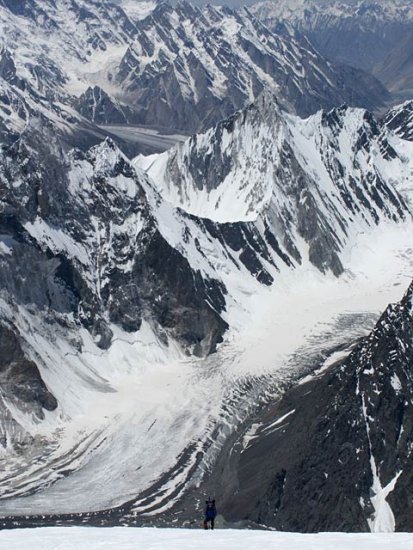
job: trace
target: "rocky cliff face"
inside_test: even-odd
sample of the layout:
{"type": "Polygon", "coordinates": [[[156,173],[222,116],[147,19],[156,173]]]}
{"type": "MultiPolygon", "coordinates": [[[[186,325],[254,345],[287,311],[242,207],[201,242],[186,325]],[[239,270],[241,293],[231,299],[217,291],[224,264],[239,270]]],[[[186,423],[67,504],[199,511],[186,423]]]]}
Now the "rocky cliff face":
{"type": "Polygon", "coordinates": [[[126,331],[138,331],[143,316],[148,315],[164,329],[177,330],[193,352],[203,354],[213,350],[225,327],[218,314],[224,303],[221,289],[213,281],[205,282],[193,273],[186,259],[169,245],[160,233],[147,201],[145,192],[137,175],[111,140],[85,153],[76,150],[66,159],[51,154],[36,161],[25,148],[16,147],[3,156],[3,233],[12,245],[2,259],[3,287],[18,303],[35,304],[41,309],[48,308],[63,314],[75,311],[78,318],[95,336],[100,347],[107,348],[111,343],[110,322],[117,323],[126,331]],[[33,269],[33,284],[28,287],[23,284],[28,269],[33,269]],[[34,271],[41,266],[47,277],[34,277],[34,271]],[[207,294],[213,308],[205,304],[207,294]]]}
{"type": "Polygon", "coordinates": [[[137,116],[130,107],[121,104],[109,95],[98,86],[94,86],[87,89],[75,102],[76,110],[87,119],[99,125],[112,124],[131,124],[137,116]]]}
{"type": "Polygon", "coordinates": [[[413,141],[413,101],[408,101],[403,104],[395,107],[387,113],[383,120],[383,124],[403,139],[409,141],[413,141]]]}
{"type": "MultiPolygon", "coordinates": [[[[332,91],[341,80],[335,68],[287,29],[274,36],[245,11],[240,15],[225,9],[158,6],[156,13],[133,22],[121,9],[101,0],[37,1],[18,4],[1,0],[0,15],[10,45],[0,53],[0,514],[87,512],[109,508],[104,521],[134,522],[143,515],[156,519],[209,472],[221,448],[259,406],[286,387],[278,347],[288,340],[285,354],[301,356],[290,330],[301,316],[308,320],[307,292],[348,287],[356,293],[360,265],[348,259],[360,235],[395,233],[393,257],[407,267],[410,252],[395,247],[411,214],[401,193],[412,178],[409,144],[364,110],[345,106],[318,113],[305,120],[286,112],[271,93],[165,154],[130,162],[112,140],[104,140],[96,123],[130,120],[116,94],[135,90],[133,80],[145,67],[145,94],[150,89],[155,103],[167,90],[165,108],[207,100],[195,117],[190,109],[190,124],[202,124],[274,82],[268,76],[275,73],[287,104],[306,109],[320,101],[333,101],[332,91]],[[212,114],[208,100],[228,90],[233,95],[212,114]],[[153,45],[152,30],[162,40],[153,45]],[[300,289],[302,300],[292,296],[300,289]],[[230,64],[236,72],[223,71],[230,64]]],[[[311,507],[323,478],[304,488],[305,472],[294,452],[291,486],[284,455],[277,459],[277,480],[259,477],[260,502],[249,508],[250,520],[309,530],[338,524],[337,515],[324,516],[295,520],[290,509],[300,487],[311,507]],[[289,480],[284,494],[282,479],[289,480]]],[[[363,454],[360,494],[365,500],[340,507],[347,528],[366,528],[380,499],[368,498],[368,487],[389,492],[399,467],[405,472],[405,453],[385,467],[379,460],[379,438],[369,418],[380,410],[361,373],[357,371],[367,411],[356,433],[363,445],[362,428],[369,431],[376,471],[363,454]]],[[[340,440],[350,432],[346,424],[325,450],[344,461],[355,459],[340,440]]],[[[346,377],[332,382],[335,392],[354,390],[346,377]]],[[[332,422],[340,423],[333,405],[321,396],[317,403],[331,413],[332,422]]],[[[313,320],[296,334],[313,337],[313,320]]],[[[399,406],[383,382],[382,391],[392,406],[399,406]]],[[[298,446],[302,428],[298,425],[291,443],[298,446]]],[[[308,431],[317,435],[318,421],[312,419],[308,431]]],[[[342,394],[343,410],[355,410],[342,394]]],[[[381,274],[374,290],[382,296],[381,274]]],[[[408,378],[396,371],[402,388],[408,378]]],[[[242,456],[256,458],[248,446],[242,456]]],[[[340,314],[341,301],[329,316],[340,314]]],[[[223,511],[232,515],[223,497],[223,511]]]]}
{"type": "MultiPolygon", "coordinates": [[[[256,104],[230,118],[203,135],[195,136],[169,154],[150,159],[152,179],[133,166],[110,139],[86,151],[64,152],[57,141],[45,140],[44,126],[34,127],[1,153],[1,248],[0,265],[2,326],[8,327],[5,340],[17,339],[19,392],[7,386],[3,411],[3,439],[12,450],[22,440],[26,453],[40,452],[45,440],[34,437],[40,427],[22,419],[19,410],[31,410],[40,420],[43,413],[53,427],[60,413],[71,419],[87,405],[89,392],[110,392],[116,378],[111,370],[121,342],[148,340],[143,351],[131,353],[137,362],[159,361],[157,354],[173,357],[205,357],[214,353],[235,323],[241,297],[272,286],[280,273],[313,266],[322,272],[338,275],[343,272],[345,251],[353,231],[367,231],[384,221],[396,225],[410,215],[405,203],[393,187],[383,166],[404,166],[371,115],[364,111],[345,108],[319,114],[305,121],[282,112],[272,96],[264,95],[256,104]],[[71,389],[66,396],[61,381],[67,379],[71,389]],[[102,374],[93,361],[102,356],[102,374]],[[50,418],[48,411],[58,405],[50,418]]],[[[41,477],[29,478],[28,486],[48,484],[47,470],[42,469],[41,477]]],[[[13,373],[15,359],[11,357],[4,369],[13,373]]],[[[60,440],[51,430],[46,444],[60,440]]],[[[64,472],[68,457],[56,459],[64,472]]],[[[26,491],[26,483],[9,491],[26,491]]],[[[19,471],[19,460],[12,464],[19,471]]]]}
{"type": "MultiPolygon", "coordinates": [[[[33,77],[24,72],[24,76],[19,76],[16,66],[15,57],[8,49],[1,49],[0,54],[0,134],[2,147],[8,147],[17,141],[24,134],[24,141],[37,150],[39,135],[51,143],[57,143],[66,150],[75,146],[80,148],[85,149],[105,139],[106,133],[78,112],[82,110],[89,116],[93,111],[94,104],[87,95],[77,103],[65,94],[61,95],[60,85],[53,75],[43,75],[47,82],[47,87],[42,84],[40,78],[33,81],[33,77]],[[79,111],[74,108],[72,104],[79,104],[79,111]]],[[[94,110],[97,124],[105,120],[105,110],[113,111],[117,109],[117,116],[120,117],[121,107],[117,104],[112,106],[109,99],[94,110]]],[[[136,154],[140,151],[139,147],[131,147],[125,140],[117,138],[118,144],[122,146],[126,152],[132,151],[136,154]]],[[[63,79],[62,74],[58,71],[59,78],[63,79]]],[[[47,61],[45,66],[50,67],[47,61]]],[[[126,108],[124,112],[129,113],[126,108]]]]}
{"type": "Polygon", "coordinates": [[[245,441],[237,466],[237,483],[232,496],[227,497],[222,507],[226,519],[252,521],[286,531],[362,531],[411,530],[413,510],[409,494],[412,481],[409,464],[411,460],[413,410],[411,404],[413,385],[413,336],[412,305],[413,285],[400,303],[389,306],[370,335],[359,343],[345,360],[339,361],[316,377],[306,380],[285,394],[281,401],[267,410],[263,421],[245,441]]]}

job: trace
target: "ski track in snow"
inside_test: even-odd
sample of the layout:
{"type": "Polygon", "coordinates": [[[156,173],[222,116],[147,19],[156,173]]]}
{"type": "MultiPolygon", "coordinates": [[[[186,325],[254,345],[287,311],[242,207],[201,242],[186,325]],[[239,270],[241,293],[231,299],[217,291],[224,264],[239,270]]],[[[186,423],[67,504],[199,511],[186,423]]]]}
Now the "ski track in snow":
{"type": "Polygon", "coordinates": [[[6,531],[0,532],[0,550],[20,550],[25,547],[34,550],[112,550],[134,550],[138,549],[151,550],[165,549],[172,550],[197,550],[201,548],[213,546],[214,550],[260,550],[264,549],[279,550],[389,550],[394,547],[400,550],[413,550],[413,535],[405,533],[389,534],[352,534],[334,533],[302,534],[267,531],[239,530],[215,530],[214,533],[200,530],[135,528],[92,528],[78,527],[66,528],[44,528],[6,531]]]}

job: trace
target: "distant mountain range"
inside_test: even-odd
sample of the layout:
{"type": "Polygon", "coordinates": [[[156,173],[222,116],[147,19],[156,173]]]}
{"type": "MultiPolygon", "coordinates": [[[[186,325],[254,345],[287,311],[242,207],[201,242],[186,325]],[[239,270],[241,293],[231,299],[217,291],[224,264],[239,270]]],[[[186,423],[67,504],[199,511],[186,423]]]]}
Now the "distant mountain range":
{"type": "Polygon", "coordinates": [[[338,0],[323,2],[319,0],[281,0],[276,2],[266,1],[255,4],[249,9],[271,29],[275,31],[280,24],[288,23],[295,29],[307,36],[316,49],[323,55],[334,62],[348,63],[364,70],[377,77],[399,101],[412,98],[413,92],[413,58],[412,54],[413,20],[413,6],[409,0],[357,0],[353,2],[338,0]]]}
{"type": "MultiPolygon", "coordinates": [[[[94,125],[129,123],[151,125],[190,133],[205,128],[248,104],[265,88],[276,93],[280,103],[301,115],[310,115],[321,107],[329,109],[343,103],[375,110],[382,108],[389,99],[389,93],[377,80],[366,73],[348,66],[327,61],[306,40],[285,27],[282,32],[272,33],[247,10],[232,11],[228,8],[208,7],[201,9],[184,2],[172,7],[164,2],[151,6],[138,18],[135,10],[128,15],[121,7],[106,0],[73,0],[68,10],[62,1],[33,0],[22,4],[4,3],[0,13],[0,20],[7,31],[0,40],[3,46],[2,70],[8,85],[12,84],[6,74],[6,66],[14,73],[21,84],[12,92],[20,97],[11,103],[29,101],[22,93],[37,94],[45,110],[52,110],[65,127],[71,119],[75,127],[86,124],[69,109],[75,109],[94,125]]],[[[93,142],[93,134],[100,131],[89,127],[88,143],[93,142]]]]}

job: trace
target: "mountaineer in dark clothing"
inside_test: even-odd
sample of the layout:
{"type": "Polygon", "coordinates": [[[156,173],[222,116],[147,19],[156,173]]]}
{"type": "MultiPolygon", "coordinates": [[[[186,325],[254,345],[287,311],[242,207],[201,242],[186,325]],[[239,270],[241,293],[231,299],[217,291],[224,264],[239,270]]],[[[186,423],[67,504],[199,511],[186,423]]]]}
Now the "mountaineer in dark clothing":
{"type": "Polygon", "coordinates": [[[204,529],[208,529],[209,527],[209,522],[210,524],[210,528],[214,530],[214,523],[217,512],[215,503],[215,499],[211,499],[210,496],[206,502],[205,512],[204,523],[204,529]]]}

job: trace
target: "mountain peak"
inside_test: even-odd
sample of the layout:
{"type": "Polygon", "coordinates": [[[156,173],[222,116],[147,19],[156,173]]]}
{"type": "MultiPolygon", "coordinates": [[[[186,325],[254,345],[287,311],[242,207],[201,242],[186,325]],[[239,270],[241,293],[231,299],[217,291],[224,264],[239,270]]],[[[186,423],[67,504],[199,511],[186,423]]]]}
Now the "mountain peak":
{"type": "Polygon", "coordinates": [[[114,176],[118,176],[120,168],[127,160],[112,138],[108,137],[99,144],[91,148],[88,153],[89,158],[92,160],[95,167],[96,173],[114,176]]]}
{"type": "Polygon", "coordinates": [[[403,219],[408,215],[404,200],[393,190],[391,181],[383,181],[379,167],[386,157],[382,145],[383,138],[375,119],[364,110],[345,106],[326,112],[320,112],[304,120],[281,110],[273,94],[264,93],[252,105],[221,122],[203,134],[196,135],[151,162],[148,171],[157,184],[159,193],[173,204],[193,215],[205,217],[219,223],[253,222],[269,227],[276,222],[278,242],[296,259],[308,253],[310,261],[322,271],[332,270],[338,276],[343,269],[339,256],[352,232],[351,226],[373,226],[383,219],[403,219]],[[291,235],[295,230],[309,246],[309,252],[298,253],[299,246],[292,246],[291,235]],[[369,184],[359,183],[361,178],[369,184]],[[359,174],[363,165],[363,177],[359,174]]]}

